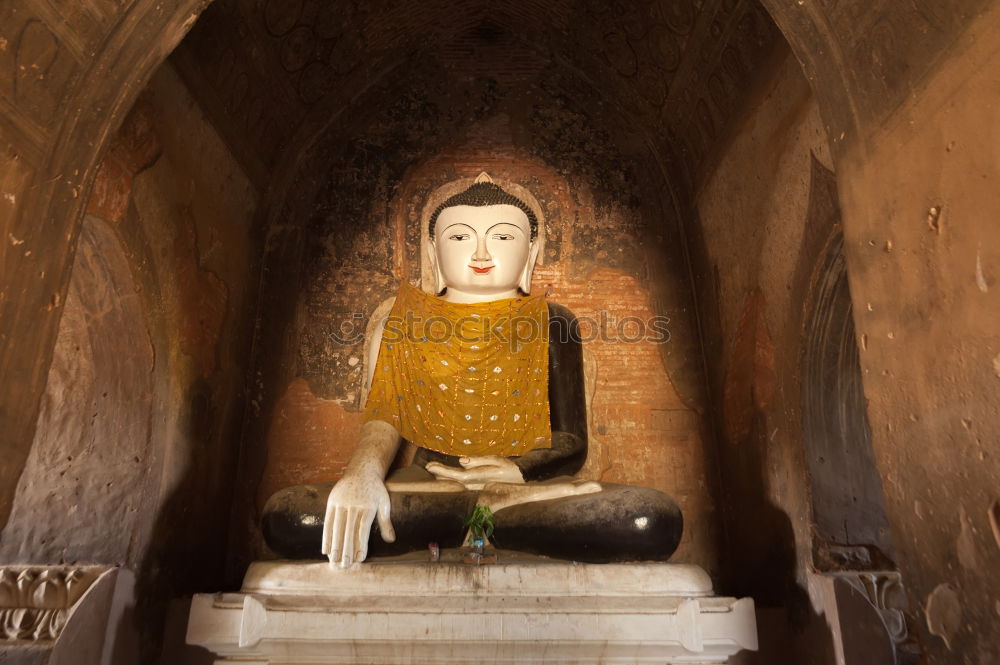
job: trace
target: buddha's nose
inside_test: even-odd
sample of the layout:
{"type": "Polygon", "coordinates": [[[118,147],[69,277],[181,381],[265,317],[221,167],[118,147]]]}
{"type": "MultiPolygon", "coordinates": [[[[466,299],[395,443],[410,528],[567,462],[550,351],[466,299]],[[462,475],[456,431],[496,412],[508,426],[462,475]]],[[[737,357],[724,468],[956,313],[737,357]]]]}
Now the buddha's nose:
{"type": "Polygon", "coordinates": [[[476,250],[473,255],[472,260],[478,262],[488,262],[492,261],[492,257],[488,251],[486,245],[486,239],[481,237],[477,240],[476,250]]]}

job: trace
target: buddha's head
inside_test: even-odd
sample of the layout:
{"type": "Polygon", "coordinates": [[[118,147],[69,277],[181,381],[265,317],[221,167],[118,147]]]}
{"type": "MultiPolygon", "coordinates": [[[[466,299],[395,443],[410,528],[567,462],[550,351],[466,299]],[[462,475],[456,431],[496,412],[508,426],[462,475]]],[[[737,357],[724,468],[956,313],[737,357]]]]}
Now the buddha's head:
{"type": "Polygon", "coordinates": [[[447,199],[434,211],[429,220],[430,254],[431,267],[435,275],[437,295],[445,292],[446,299],[464,302],[486,301],[515,296],[518,290],[526,294],[530,292],[531,276],[537,255],[538,220],[535,214],[528,205],[496,184],[484,172],[468,189],[447,199]]]}

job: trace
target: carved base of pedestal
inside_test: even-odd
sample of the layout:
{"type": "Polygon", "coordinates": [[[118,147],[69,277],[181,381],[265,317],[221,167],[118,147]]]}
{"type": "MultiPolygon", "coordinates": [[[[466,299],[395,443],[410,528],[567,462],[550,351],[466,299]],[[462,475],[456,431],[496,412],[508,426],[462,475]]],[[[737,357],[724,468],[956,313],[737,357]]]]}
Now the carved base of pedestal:
{"type": "Polygon", "coordinates": [[[435,665],[439,663],[552,663],[556,664],[723,663],[740,650],[757,648],[753,600],[713,597],[710,580],[699,567],[673,564],[578,564],[562,562],[506,563],[503,551],[498,565],[473,566],[452,562],[422,563],[403,561],[364,564],[348,570],[332,569],[324,563],[269,562],[253,564],[247,574],[242,593],[200,594],[193,599],[187,642],[209,648],[224,662],[410,665],[435,665]]]}

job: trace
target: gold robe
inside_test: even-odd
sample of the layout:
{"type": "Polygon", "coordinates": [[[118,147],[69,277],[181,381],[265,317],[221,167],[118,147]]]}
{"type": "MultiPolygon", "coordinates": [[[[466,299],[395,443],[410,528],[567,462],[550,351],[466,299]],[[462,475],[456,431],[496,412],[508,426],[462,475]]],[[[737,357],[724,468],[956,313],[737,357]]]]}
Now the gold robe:
{"type": "Polygon", "coordinates": [[[548,308],[543,296],[527,296],[473,304],[449,303],[403,282],[385,326],[372,383],[366,402],[363,421],[381,420],[394,425],[403,437],[421,447],[456,456],[502,455],[517,456],[536,448],[552,447],[548,395],[548,308]]]}

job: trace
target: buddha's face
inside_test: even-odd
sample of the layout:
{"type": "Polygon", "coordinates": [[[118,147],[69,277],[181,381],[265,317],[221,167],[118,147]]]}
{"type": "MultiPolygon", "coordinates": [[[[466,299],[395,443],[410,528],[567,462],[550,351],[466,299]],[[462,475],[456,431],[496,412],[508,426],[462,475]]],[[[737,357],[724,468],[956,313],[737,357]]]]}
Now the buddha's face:
{"type": "Polygon", "coordinates": [[[526,280],[530,278],[529,262],[533,257],[530,224],[524,212],[514,205],[456,206],[444,209],[436,220],[433,248],[440,280],[449,291],[478,296],[508,297],[514,295],[519,284],[526,291],[526,280]]]}

